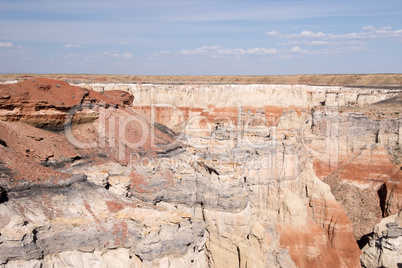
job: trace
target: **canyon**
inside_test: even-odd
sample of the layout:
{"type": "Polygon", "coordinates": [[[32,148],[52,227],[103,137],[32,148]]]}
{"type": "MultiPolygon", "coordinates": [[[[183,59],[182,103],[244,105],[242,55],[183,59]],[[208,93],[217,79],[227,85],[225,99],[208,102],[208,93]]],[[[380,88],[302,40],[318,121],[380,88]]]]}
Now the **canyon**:
{"type": "Polygon", "coordinates": [[[0,175],[0,267],[382,267],[400,267],[402,263],[402,184],[402,75],[366,75],[255,77],[147,77],[56,75],[39,76],[23,75],[0,75],[0,175]]]}

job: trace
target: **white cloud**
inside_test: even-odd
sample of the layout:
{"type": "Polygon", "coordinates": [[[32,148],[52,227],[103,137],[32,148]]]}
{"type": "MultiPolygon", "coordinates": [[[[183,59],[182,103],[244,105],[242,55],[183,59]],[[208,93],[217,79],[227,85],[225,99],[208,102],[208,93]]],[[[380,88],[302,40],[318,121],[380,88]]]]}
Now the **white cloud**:
{"type": "Polygon", "coordinates": [[[65,45],[64,46],[64,47],[69,48],[78,48],[82,46],[79,44],[67,44],[65,45]]]}
{"type": "Polygon", "coordinates": [[[316,38],[314,37],[321,38],[326,36],[328,35],[321,32],[319,32],[315,33],[307,30],[303,30],[305,31],[300,32],[299,36],[302,37],[312,37],[316,38]]]}
{"type": "Polygon", "coordinates": [[[117,60],[128,60],[133,58],[134,56],[135,55],[129,52],[123,53],[119,53],[115,51],[106,51],[101,53],[93,54],[77,54],[73,53],[65,55],[61,58],[66,59],[75,59],[73,60],[81,59],[83,63],[84,62],[87,62],[92,61],[103,58],[107,58],[117,60]]]}
{"type": "Polygon", "coordinates": [[[310,45],[315,46],[322,46],[331,44],[330,42],[326,41],[320,41],[314,40],[316,41],[312,41],[311,40],[310,45]]]}
{"type": "Polygon", "coordinates": [[[154,59],[159,60],[163,58],[164,59],[168,59],[174,57],[174,53],[172,53],[172,52],[168,50],[163,50],[165,51],[161,51],[154,53],[152,53],[149,57],[150,59],[154,59]]]}
{"type": "Polygon", "coordinates": [[[165,51],[161,51],[153,54],[151,54],[155,56],[164,55],[169,55],[172,53],[168,50],[163,50],[165,51]]]}
{"type": "Polygon", "coordinates": [[[252,48],[254,49],[249,49],[247,50],[247,54],[276,54],[278,53],[277,49],[273,48],[252,48]]]}
{"type": "Polygon", "coordinates": [[[369,26],[365,26],[361,29],[364,31],[371,31],[375,30],[375,27],[370,25],[369,26]]]}
{"type": "Polygon", "coordinates": [[[233,49],[221,49],[217,51],[218,54],[231,55],[262,55],[277,54],[277,49],[273,48],[268,48],[270,49],[264,48],[256,48],[248,49],[237,48],[233,49]]]}
{"type": "Polygon", "coordinates": [[[273,48],[251,48],[247,49],[239,48],[222,48],[219,46],[215,45],[213,46],[205,46],[191,50],[182,50],[177,54],[182,55],[236,55],[269,55],[276,54],[278,53],[277,49],[273,48]]]}
{"type": "Polygon", "coordinates": [[[217,51],[216,52],[217,54],[226,55],[242,55],[246,54],[246,50],[239,48],[236,48],[232,49],[220,49],[217,51]]]}
{"type": "Polygon", "coordinates": [[[294,46],[304,45],[309,46],[339,46],[358,45],[365,45],[365,41],[333,41],[315,40],[294,40],[296,41],[291,41],[280,43],[276,45],[285,46],[289,45],[294,46]]]}
{"type": "Polygon", "coordinates": [[[360,51],[368,51],[367,44],[368,40],[381,39],[402,42],[402,29],[394,30],[388,26],[380,28],[376,28],[373,26],[364,26],[360,32],[357,32],[336,34],[304,30],[298,33],[280,33],[275,31],[267,32],[266,35],[276,38],[283,39],[287,39],[286,42],[276,44],[282,46],[289,46],[289,48],[279,50],[279,56],[282,58],[288,58],[305,55],[340,55],[360,51]]]}
{"type": "Polygon", "coordinates": [[[291,51],[292,52],[297,52],[295,53],[299,52],[302,52],[302,49],[298,46],[296,46],[292,48],[291,51]]]}
{"type": "Polygon", "coordinates": [[[123,54],[118,53],[113,51],[107,51],[102,53],[101,52],[100,56],[105,56],[114,58],[118,59],[122,59],[126,60],[130,59],[134,57],[134,54],[127,52],[123,54]]]}
{"type": "Polygon", "coordinates": [[[133,58],[134,55],[131,53],[128,52],[121,55],[122,60],[123,59],[129,59],[133,58]]]}
{"type": "Polygon", "coordinates": [[[75,54],[71,53],[73,54],[68,54],[62,57],[63,58],[67,59],[80,57],[80,55],[79,54],[75,54]]]}
{"type": "Polygon", "coordinates": [[[180,54],[185,55],[204,54],[208,53],[213,52],[219,49],[221,47],[216,45],[214,46],[204,46],[200,48],[198,48],[191,50],[182,50],[178,53],[180,54]]]}
{"type": "MultiPolygon", "coordinates": [[[[308,55],[338,55],[358,51],[363,51],[367,50],[366,43],[363,41],[358,40],[338,41],[316,40],[294,40],[285,43],[281,43],[277,45],[290,45],[290,48],[276,49],[278,48],[266,48],[260,47],[244,49],[245,48],[223,48],[219,45],[205,46],[193,49],[185,49],[178,52],[162,51],[152,54],[150,58],[154,59],[167,58],[171,59],[180,56],[200,56],[217,58],[246,56],[259,55],[269,55],[276,56],[283,59],[288,58],[300,57],[308,55]],[[306,49],[305,46],[311,47],[306,49]]],[[[304,32],[303,35],[312,35],[308,32],[304,32]]],[[[321,36],[321,34],[314,34],[314,36],[321,36]]]]}
{"type": "Polygon", "coordinates": [[[284,59],[289,59],[297,57],[307,56],[324,55],[341,55],[359,51],[367,51],[366,43],[361,41],[336,42],[323,43],[319,45],[313,45],[312,42],[302,41],[301,42],[297,41],[291,41],[293,42],[283,43],[286,45],[293,45],[292,47],[285,49],[281,49],[278,54],[279,58],[284,59]],[[307,49],[298,46],[298,44],[308,45],[311,47],[307,49]]]}
{"type": "Polygon", "coordinates": [[[11,42],[0,42],[0,47],[12,47],[13,45],[13,43],[11,42]]]}
{"type": "Polygon", "coordinates": [[[0,50],[0,53],[9,57],[24,57],[24,59],[27,59],[29,54],[30,54],[35,50],[32,48],[25,48],[21,46],[13,46],[15,45],[11,42],[8,43],[0,42],[0,47],[7,48],[9,49],[4,49],[0,50]]]}
{"type": "Polygon", "coordinates": [[[276,31],[269,31],[271,32],[266,32],[265,35],[274,36],[279,36],[282,34],[276,31]]]}
{"type": "Polygon", "coordinates": [[[394,30],[389,26],[383,27],[380,30],[372,26],[364,26],[361,32],[350,33],[340,34],[335,34],[319,32],[313,32],[308,30],[304,30],[299,33],[292,34],[290,33],[281,33],[274,31],[266,32],[265,35],[279,38],[298,39],[308,39],[323,40],[346,39],[396,39],[394,38],[402,39],[402,29],[394,30]]]}

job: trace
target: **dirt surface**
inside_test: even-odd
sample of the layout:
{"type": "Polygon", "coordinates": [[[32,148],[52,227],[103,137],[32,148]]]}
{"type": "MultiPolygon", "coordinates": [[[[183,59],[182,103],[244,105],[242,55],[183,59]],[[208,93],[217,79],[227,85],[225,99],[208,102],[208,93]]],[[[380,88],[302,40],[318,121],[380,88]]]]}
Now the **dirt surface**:
{"type": "Polygon", "coordinates": [[[293,84],[316,85],[341,86],[362,87],[379,87],[402,88],[402,74],[336,74],[314,75],[302,75],[248,76],[163,76],[141,75],[104,75],[82,74],[0,74],[0,81],[19,80],[23,80],[35,77],[41,77],[62,80],[71,83],[88,83],[92,82],[107,83],[145,83],[168,84],[293,84]]]}

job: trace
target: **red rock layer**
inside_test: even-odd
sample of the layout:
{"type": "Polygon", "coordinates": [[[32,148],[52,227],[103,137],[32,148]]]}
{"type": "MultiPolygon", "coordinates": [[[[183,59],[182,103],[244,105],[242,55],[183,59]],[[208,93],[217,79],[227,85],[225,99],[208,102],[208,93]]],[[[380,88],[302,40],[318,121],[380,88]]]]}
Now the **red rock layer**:
{"type": "Polygon", "coordinates": [[[331,158],[338,160],[336,165],[329,165],[328,163],[324,162],[317,158],[314,158],[314,169],[318,177],[321,179],[329,175],[334,174],[338,175],[340,180],[344,180],[353,181],[359,184],[371,184],[378,187],[381,184],[393,177],[398,180],[401,178],[393,174],[399,169],[399,166],[391,162],[388,157],[386,150],[382,147],[377,147],[369,147],[356,156],[346,155],[341,152],[331,158]]]}
{"type": "Polygon", "coordinates": [[[2,140],[4,145],[21,155],[31,159],[37,162],[44,162],[50,160],[79,156],[78,150],[62,135],[51,132],[41,129],[19,122],[15,122],[13,123],[0,121],[0,140],[2,140]]]}
{"type": "MultiPolygon", "coordinates": [[[[0,120],[7,121],[22,121],[39,127],[58,128],[62,127],[68,113],[72,108],[82,104],[97,104],[107,106],[113,105],[120,106],[131,105],[134,97],[126,92],[114,91],[103,94],[93,91],[86,90],[75,86],[71,86],[65,82],[43,78],[36,78],[13,84],[8,84],[0,85],[0,120]]],[[[89,121],[93,120],[93,113],[87,115],[89,121]]]]}
{"type": "Polygon", "coordinates": [[[384,216],[388,216],[399,213],[402,209],[402,167],[400,167],[392,176],[390,180],[385,183],[386,194],[386,198],[384,204],[383,213],[384,211],[384,216]]]}
{"type": "Polygon", "coordinates": [[[242,119],[244,123],[248,123],[251,125],[257,125],[269,127],[272,126],[277,126],[279,122],[283,112],[291,111],[292,110],[297,112],[298,116],[301,116],[302,109],[297,107],[289,107],[285,108],[278,106],[271,106],[259,107],[243,106],[239,111],[239,107],[217,107],[214,105],[210,105],[206,108],[194,107],[182,107],[168,106],[164,107],[158,106],[159,107],[140,106],[134,108],[150,116],[153,114],[155,120],[160,123],[171,127],[178,126],[183,123],[189,123],[186,121],[192,122],[191,118],[199,120],[200,127],[204,127],[208,124],[214,126],[217,122],[237,125],[238,116],[240,111],[243,115],[242,119]],[[259,113],[263,116],[254,116],[259,113]]]}
{"type": "Polygon", "coordinates": [[[378,202],[379,207],[381,202],[381,208],[383,216],[388,216],[399,212],[402,207],[402,176],[401,165],[397,165],[390,161],[386,150],[382,147],[377,146],[367,148],[355,157],[339,154],[339,165],[335,165],[331,166],[326,163],[321,161],[317,158],[314,159],[314,169],[317,175],[321,179],[332,180],[336,177],[337,181],[345,181],[357,187],[368,188],[368,191],[378,192],[379,200],[372,200],[372,202],[378,202]],[[331,179],[328,177],[335,177],[331,179]]]}
{"type": "MultiPolygon", "coordinates": [[[[280,246],[283,248],[288,249],[292,259],[298,267],[320,268],[325,267],[342,267],[338,256],[334,249],[333,249],[325,231],[313,222],[309,222],[307,226],[299,229],[288,226],[282,226],[276,227],[280,235],[280,246]]],[[[354,268],[359,266],[350,266],[354,268]]]]}
{"type": "MultiPolygon", "coordinates": [[[[298,267],[315,267],[319,268],[324,267],[333,267],[356,268],[360,267],[360,261],[359,257],[361,253],[353,237],[351,230],[343,230],[345,224],[335,222],[329,223],[324,223],[322,227],[321,225],[310,220],[307,225],[302,228],[297,228],[290,226],[276,226],[280,236],[280,247],[288,249],[292,259],[298,267]]],[[[330,207],[327,211],[331,211],[330,207]]],[[[342,221],[345,219],[338,219],[342,221]]]]}
{"type": "Polygon", "coordinates": [[[341,205],[335,201],[312,199],[310,200],[311,213],[315,223],[326,231],[330,244],[333,249],[339,258],[342,267],[360,267],[359,257],[361,253],[355,240],[353,234],[352,224],[346,215],[341,205]]]}

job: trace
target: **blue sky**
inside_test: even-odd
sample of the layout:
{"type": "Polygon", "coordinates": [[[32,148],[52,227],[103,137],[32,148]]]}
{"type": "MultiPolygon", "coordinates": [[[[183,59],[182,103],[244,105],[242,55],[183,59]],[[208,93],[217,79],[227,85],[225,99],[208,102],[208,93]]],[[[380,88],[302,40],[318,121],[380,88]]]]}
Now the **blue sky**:
{"type": "Polygon", "coordinates": [[[151,0],[145,1],[111,0],[0,0],[0,73],[67,73],[181,75],[257,75],[335,73],[402,73],[402,0],[396,0],[303,1],[231,0],[151,0]]]}

